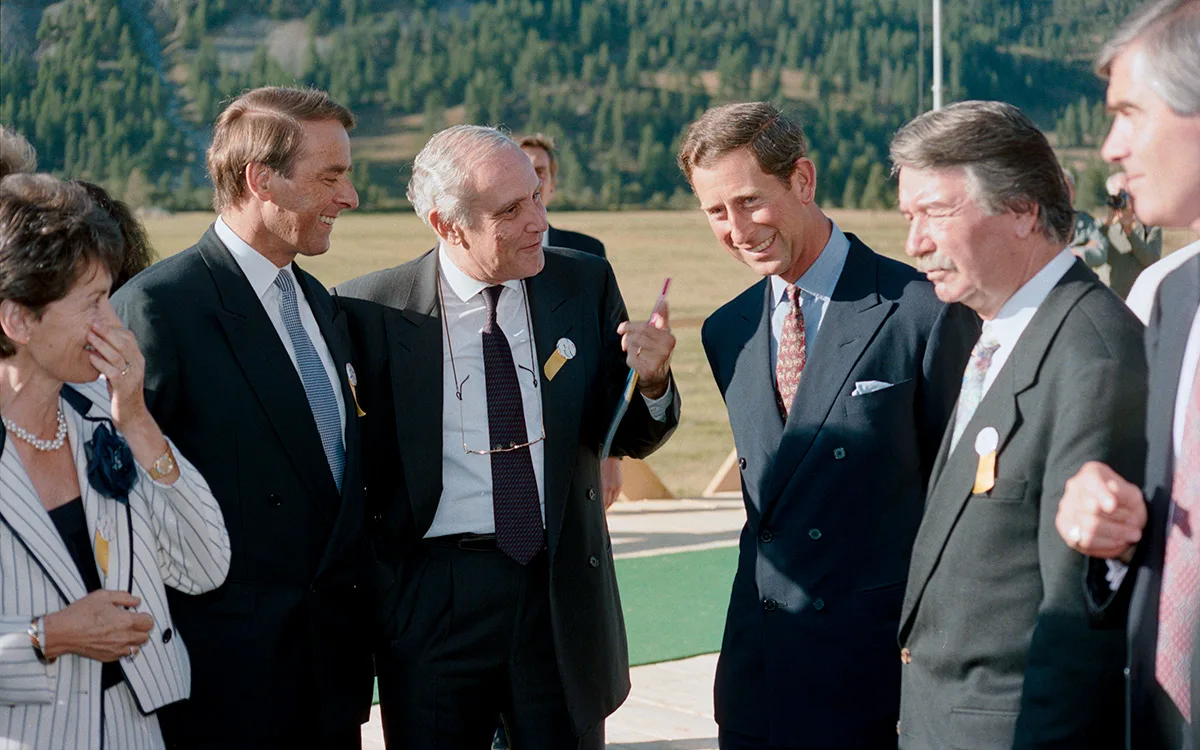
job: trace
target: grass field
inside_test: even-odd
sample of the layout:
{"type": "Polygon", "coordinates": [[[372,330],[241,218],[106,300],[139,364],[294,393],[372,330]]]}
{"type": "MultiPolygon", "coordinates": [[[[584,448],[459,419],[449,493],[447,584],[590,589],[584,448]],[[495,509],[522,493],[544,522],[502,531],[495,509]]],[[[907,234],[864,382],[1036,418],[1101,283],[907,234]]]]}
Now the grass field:
{"type": "MultiPolygon", "coordinates": [[[[707,315],[755,281],[754,275],[719,249],[702,214],[698,212],[587,212],[551,214],[555,225],[592,234],[604,240],[632,317],[646,317],[665,276],[673,277],[670,295],[672,326],[679,343],[672,363],[684,403],[680,428],[670,442],[648,461],[676,495],[695,495],[703,489],[733,446],[723,404],[707,367],[700,340],[700,325],[707,315]]],[[[322,257],[303,260],[300,264],[330,286],[365,273],[405,262],[435,245],[435,235],[412,213],[348,214],[337,220],[331,251],[322,257]]],[[[907,224],[897,213],[863,211],[831,211],[831,216],[846,231],[853,232],[876,251],[901,259],[907,224]]],[[[148,218],[145,223],[160,257],[172,254],[192,245],[214,218],[208,213],[194,213],[148,218]]],[[[1192,240],[1188,232],[1167,232],[1164,248],[1171,251],[1192,240]]]]}

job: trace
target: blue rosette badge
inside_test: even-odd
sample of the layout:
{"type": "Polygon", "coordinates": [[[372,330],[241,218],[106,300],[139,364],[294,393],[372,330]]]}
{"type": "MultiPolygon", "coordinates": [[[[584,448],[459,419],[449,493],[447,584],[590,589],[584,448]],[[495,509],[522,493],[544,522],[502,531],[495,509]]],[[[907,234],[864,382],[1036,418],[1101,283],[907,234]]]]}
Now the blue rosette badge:
{"type": "Polygon", "coordinates": [[[87,462],[87,473],[89,484],[102,495],[123,502],[128,502],[128,494],[137,483],[138,477],[135,461],[127,442],[106,424],[100,424],[96,428],[91,439],[84,445],[87,462]]]}

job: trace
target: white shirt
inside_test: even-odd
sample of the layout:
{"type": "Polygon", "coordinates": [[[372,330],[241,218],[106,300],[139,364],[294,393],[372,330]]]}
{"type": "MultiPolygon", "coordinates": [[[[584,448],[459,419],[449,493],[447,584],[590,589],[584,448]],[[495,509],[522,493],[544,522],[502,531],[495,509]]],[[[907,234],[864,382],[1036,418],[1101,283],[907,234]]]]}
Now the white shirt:
{"type": "Polygon", "coordinates": [[[1185,348],[1176,397],[1174,414],[1173,431],[1173,447],[1176,460],[1178,460],[1181,451],[1185,418],[1197,367],[1200,362],[1200,308],[1194,317],[1185,348]]]}
{"type": "Polygon", "coordinates": [[[984,336],[988,331],[999,342],[999,346],[993,355],[985,377],[981,397],[986,395],[1019,339],[1041,305],[1055,286],[1073,265],[1077,256],[1065,248],[1033,276],[1006,301],[994,319],[983,321],[984,336]]]}
{"type": "MultiPolygon", "coordinates": [[[[848,239],[836,224],[831,221],[832,231],[829,240],[816,260],[795,283],[800,290],[801,310],[805,324],[805,349],[809,354],[813,351],[821,323],[848,256],[850,244],[848,239]]],[[[770,361],[772,377],[774,381],[779,344],[785,319],[790,306],[786,291],[788,283],[779,276],[771,276],[770,280],[774,302],[771,320],[770,361]]]]}
{"type": "Polygon", "coordinates": [[[1175,251],[1160,260],[1155,262],[1140,273],[1130,291],[1125,304],[1142,320],[1143,324],[1149,325],[1151,315],[1158,288],[1164,278],[1171,272],[1191,258],[1200,253],[1200,240],[1175,251]]]}
{"type": "Polygon", "coordinates": [[[263,307],[299,375],[299,366],[292,342],[285,325],[280,307],[281,292],[274,284],[276,278],[281,271],[290,275],[297,291],[297,301],[302,324],[314,346],[329,380],[336,399],[344,443],[345,437],[346,411],[339,379],[332,357],[308,302],[290,264],[282,269],[255,250],[237,235],[219,216],[214,225],[214,231],[228,250],[246,278],[263,307]]]}
{"type": "MultiPolygon", "coordinates": [[[[471,451],[490,448],[482,332],[487,316],[481,291],[491,285],[468,276],[457,267],[442,246],[438,247],[442,294],[445,310],[443,333],[443,373],[442,492],[435,516],[425,538],[465,533],[494,533],[491,456],[465,453],[463,441],[471,451]],[[462,401],[456,396],[461,386],[462,401]]],[[[532,335],[522,281],[505,281],[497,305],[497,323],[509,341],[518,377],[528,438],[532,442],[543,435],[542,405],[536,357],[536,343],[532,335]]],[[[529,447],[544,522],[544,440],[529,447]]]]}

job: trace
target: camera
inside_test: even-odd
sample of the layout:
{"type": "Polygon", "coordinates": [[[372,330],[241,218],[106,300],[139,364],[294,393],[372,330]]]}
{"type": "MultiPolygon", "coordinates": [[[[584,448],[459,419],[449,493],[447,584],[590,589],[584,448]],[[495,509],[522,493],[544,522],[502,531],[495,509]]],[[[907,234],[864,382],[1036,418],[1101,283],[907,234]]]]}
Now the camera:
{"type": "Polygon", "coordinates": [[[1126,190],[1122,189],[1115,195],[1109,195],[1106,199],[1106,205],[1115,211],[1120,211],[1125,209],[1129,206],[1130,200],[1129,194],[1126,190]]]}

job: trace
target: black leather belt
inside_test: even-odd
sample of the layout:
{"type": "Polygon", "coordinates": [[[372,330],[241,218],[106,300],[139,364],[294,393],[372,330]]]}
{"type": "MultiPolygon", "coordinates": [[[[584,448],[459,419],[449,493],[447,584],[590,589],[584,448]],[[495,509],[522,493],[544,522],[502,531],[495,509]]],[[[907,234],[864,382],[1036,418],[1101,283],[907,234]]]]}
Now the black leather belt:
{"type": "Polygon", "coordinates": [[[472,551],[497,551],[496,534],[484,534],[464,533],[423,539],[424,543],[430,546],[455,548],[472,551]]]}

